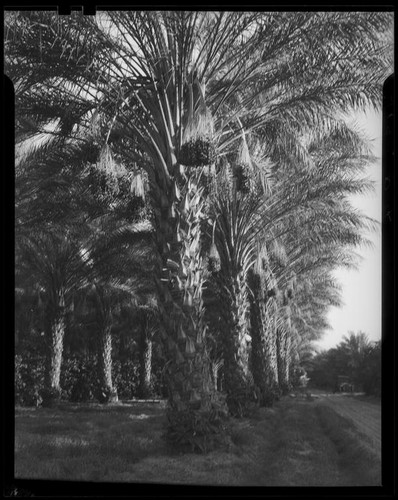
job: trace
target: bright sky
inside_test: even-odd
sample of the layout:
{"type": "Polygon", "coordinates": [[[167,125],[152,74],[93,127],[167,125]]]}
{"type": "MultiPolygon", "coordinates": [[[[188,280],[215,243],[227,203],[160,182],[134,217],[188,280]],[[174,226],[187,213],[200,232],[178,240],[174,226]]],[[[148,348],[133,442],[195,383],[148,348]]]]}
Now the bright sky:
{"type": "MultiPolygon", "coordinates": [[[[363,331],[370,340],[379,340],[381,336],[381,226],[378,232],[369,236],[374,245],[373,249],[367,248],[357,251],[363,258],[358,271],[337,270],[335,274],[342,286],[342,297],[344,304],[341,308],[331,308],[328,318],[332,329],[327,331],[322,339],[313,345],[319,349],[328,349],[338,344],[349,331],[363,331]]],[[[369,166],[366,175],[376,182],[375,192],[367,195],[356,196],[352,198],[353,205],[369,216],[381,222],[382,197],[381,192],[382,166],[381,160],[382,150],[382,114],[373,111],[356,116],[355,120],[370,138],[374,139],[373,146],[373,154],[378,158],[373,165],[369,166]]]]}

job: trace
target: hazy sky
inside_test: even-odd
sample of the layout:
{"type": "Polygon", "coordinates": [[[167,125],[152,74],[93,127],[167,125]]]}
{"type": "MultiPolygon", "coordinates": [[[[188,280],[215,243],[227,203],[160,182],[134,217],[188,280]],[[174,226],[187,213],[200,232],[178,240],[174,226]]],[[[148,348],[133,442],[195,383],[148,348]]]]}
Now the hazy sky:
{"type": "MultiPolygon", "coordinates": [[[[342,294],[344,305],[340,308],[331,308],[328,318],[332,328],[326,332],[323,338],[314,345],[318,348],[327,349],[338,344],[349,331],[356,332],[360,330],[367,334],[370,340],[379,340],[381,336],[381,226],[378,233],[369,235],[374,245],[373,249],[360,249],[359,253],[363,258],[358,271],[337,270],[335,276],[343,287],[342,294]]],[[[376,181],[375,193],[352,197],[352,204],[369,216],[381,222],[381,211],[382,207],[381,190],[382,166],[381,160],[382,148],[382,114],[373,112],[374,111],[354,117],[357,123],[373,141],[373,154],[380,158],[367,169],[366,176],[376,181]]]]}

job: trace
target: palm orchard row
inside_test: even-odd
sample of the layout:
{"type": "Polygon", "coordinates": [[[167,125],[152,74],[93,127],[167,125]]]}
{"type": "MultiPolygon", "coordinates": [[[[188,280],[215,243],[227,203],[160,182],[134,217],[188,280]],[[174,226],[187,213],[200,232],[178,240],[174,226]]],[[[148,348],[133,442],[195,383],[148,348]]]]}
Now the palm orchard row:
{"type": "MultiPolygon", "coordinates": [[[[391,70],[391,16],[387,13],[141,12],[104,12],[95,17],[76,15],[65,17],[49,13],[11,13],[6,19],[6,70],[15,86],[17,127],[16,200],[17,285],[21,297],[37,289],[44,306],[43,321],[47,350],[45,403],[59,394],[64,334],[68,321],[91,309],[95,315],[98,363],[104,401],[116,397],[111,367],[112,324],[122,308],[141,313],[142,331],[157,331],[168,401],[168,436],[175,441],[186,441],[202,449],[221,438],[226,415],[243,415],[252,404],[269,404],[289,388],[302,351],[327,328],[326,315],[329,306],[339,304],[339,290],[332,273],[337,266],[355,266],[354,247],[366,242],[366,234],[375,224],[352,208],[347,196],[372,188],[362,174],[372,155],[365,138],[342,119],[342,113],[380,106],[383,82],[391,70]]],[[[148,351],[141,364],[149,370],[148,351]]]]}

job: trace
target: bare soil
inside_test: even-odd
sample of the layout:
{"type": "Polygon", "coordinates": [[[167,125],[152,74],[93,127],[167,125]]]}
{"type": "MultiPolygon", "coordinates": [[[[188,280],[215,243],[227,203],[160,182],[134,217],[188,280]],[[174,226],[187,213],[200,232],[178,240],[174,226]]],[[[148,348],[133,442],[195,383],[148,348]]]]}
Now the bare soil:
{"type": "Polygon", "coordinates": [[[381,404],[375,404],[375,401],[369,402],[363,400],[346,394],[320,394],[317,399],[318,403],[326,404],[343,417],[352,421],[357,429],[363,445],[369,448],[381,459],[381,404]]]}

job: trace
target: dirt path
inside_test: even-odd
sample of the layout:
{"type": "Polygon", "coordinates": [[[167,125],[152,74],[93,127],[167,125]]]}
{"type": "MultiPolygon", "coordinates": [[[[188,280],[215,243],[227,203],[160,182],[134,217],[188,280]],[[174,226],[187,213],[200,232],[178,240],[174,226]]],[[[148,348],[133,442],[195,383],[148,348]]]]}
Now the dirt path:
{"type": "Polygon", "coordinates": [[[381,406],[359,400],[349,396],[341,395],[331,395],[321,395],[317,401],[326,404],[342,416],[353,421],[357,429],[365,437],[364,444],[371,447],[380,459],[381,457],[381,406]]]}
{"type": "MultiPolygon", "coordinates": [[[[264,417],[255,427],[256,442],[252,444],[251,450],[254,454],[252,467],[248,473],[248,484],[263,486],[357,486],[358,484],[349,471],[340,465],[340,453],[324,429],[316,412],[314,402],[308,402],[298,399],[283,398],[270,409],[261,409],[264,417]]],[[[245,446],[244,452],[248,453],[245,446]]]]}

